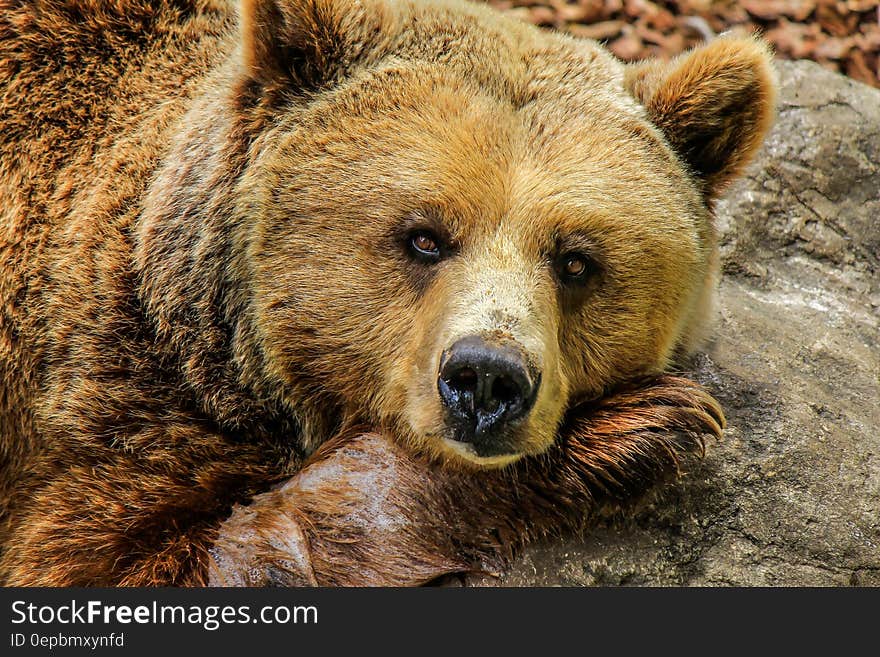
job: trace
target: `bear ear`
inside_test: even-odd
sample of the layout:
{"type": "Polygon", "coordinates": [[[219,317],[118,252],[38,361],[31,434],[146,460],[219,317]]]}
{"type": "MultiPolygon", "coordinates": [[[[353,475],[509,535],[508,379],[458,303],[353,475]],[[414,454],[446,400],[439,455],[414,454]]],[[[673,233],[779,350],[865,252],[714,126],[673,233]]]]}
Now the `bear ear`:
{"type": "Polygon", "coordinates": [[[263,88],[294,85],[301,88],[317,88],[339,77],[368,50],[375,48],[383,36],[388,37],[386,30],[389,16],[385,3],[377,0],[241,0],[240,15],[243,63],[247,76],[263,88]]]}
{"type": "Polygon", "coordinates": [[[776,80],[769,48],[759,39],[729,36],[719,38],[667,62],[651,61],[627,66],[625,86],[647,110],[650,118],[662,131],[672,146],[701,182],[705,198],[710,201],[718,196],[728,183],[740,173],[756,153],[771,125],[775,112],[776,80]]]}

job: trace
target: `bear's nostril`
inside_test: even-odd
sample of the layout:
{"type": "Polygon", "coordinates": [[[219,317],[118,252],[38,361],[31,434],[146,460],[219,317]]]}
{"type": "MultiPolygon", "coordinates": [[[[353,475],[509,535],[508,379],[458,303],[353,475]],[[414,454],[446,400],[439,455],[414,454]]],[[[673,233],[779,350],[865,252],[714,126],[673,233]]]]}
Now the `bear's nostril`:
{"type": "Polygon", "coordinates": [[[468,391],[472,392],[476,390],[478,379],[477,372],[470,368],[465,367],[454,374],[448,382],[455,389],[463,392],[468,391]]]}
{"type": "Polygon", "coordinates": [[[520,389],[513,381],[505,377],[498,377],[493,381],[491,389],[491,397],[502,403],[508,403],[517,400],[520,395],[520,389]]]}

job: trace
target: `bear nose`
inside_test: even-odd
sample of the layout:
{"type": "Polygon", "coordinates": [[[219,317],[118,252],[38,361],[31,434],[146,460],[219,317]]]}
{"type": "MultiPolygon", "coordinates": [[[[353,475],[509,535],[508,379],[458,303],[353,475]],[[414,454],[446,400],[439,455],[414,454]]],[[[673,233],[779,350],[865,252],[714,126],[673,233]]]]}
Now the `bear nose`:
{"type": "Polygon", "coordinates": [[[469,336],[458,341],[443,354],[438,381],[440,396],[454,422],[457,440],[473,444],[479,454],[484,456],[512,451],[498,436],[500,430],[526,415],[531,408],[537,395],[540,379],[531,375],[525,355],[521,349],[509,342],[499,346],[490,345],[480,336],[469,336]]]}

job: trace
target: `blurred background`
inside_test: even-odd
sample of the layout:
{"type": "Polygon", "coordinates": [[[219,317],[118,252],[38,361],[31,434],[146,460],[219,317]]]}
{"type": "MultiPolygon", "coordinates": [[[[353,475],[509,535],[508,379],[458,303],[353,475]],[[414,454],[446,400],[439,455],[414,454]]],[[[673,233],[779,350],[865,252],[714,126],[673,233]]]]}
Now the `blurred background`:
{"type": "Polygon", "coordinates": [[[492,5],[538,25],[555,28],[602,42],[622,60],[631,61],[653,56],[670,57],[705,39],[729,30],[751,32],[760,31],[773,44],[779,57],[786,59],[811,59],[828,68],[875,87],[880,87],[880,0],[672,0],[666,1],[626,0],[486,0],[492,5]]]}

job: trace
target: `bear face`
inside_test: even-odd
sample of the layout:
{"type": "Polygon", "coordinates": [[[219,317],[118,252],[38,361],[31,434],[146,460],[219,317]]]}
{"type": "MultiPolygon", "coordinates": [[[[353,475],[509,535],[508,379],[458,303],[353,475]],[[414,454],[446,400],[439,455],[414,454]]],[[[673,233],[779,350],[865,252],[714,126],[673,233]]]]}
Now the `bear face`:
{"type": "MultiPolygon", "coordinates": [[[[279,398],[301,419],[308,450],[329,434],[326,418],[381,427],[419,449],[482,466],[502,465],[550,446],[567,409],[577,401],[598,397],[620,381],[664,369],[677,351],[689,349],[709,304],[716,260],[710,202],[751,157],[770,121],[774,90],[766,50],[752,40],[723,39],[670,63],[625,67],[594,43],[545,32],[462,2],[253,0],[242,7],[242,43],[226,73],[235,94],[224,106],[240,122],[262,125],[239,165],[194,162],[198,149],[179,148],[167,170],[219,166],[221,171],[200,178],[231,178],[222,215],[235,232],[229,276],[246,326],[233,332],[243,355],[242,378],[279,398]]],[[[207,101],[189,115],[191,125],[225,121],[207,101]]],[[[148,220],[142,236],[143,252],[164,252],[149,245],[161,230],[148,220]]],[[[160,177],[152,198],[167,213],[163,183],[160,177]]]]}

